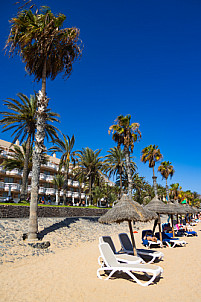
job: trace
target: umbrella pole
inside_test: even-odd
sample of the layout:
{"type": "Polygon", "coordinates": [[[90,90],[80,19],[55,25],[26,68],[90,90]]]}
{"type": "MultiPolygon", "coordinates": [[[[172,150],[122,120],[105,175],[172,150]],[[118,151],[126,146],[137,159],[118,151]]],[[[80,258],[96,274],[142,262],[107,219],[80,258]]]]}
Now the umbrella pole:
{"type": "Polygon", "coordinates": [[[158,222],[159,232],[160,240],[162,243],[162,238],[161,227],[161,223],[160,216],[158,213],[158,222]]]}
{"type": "Polygon", "coordinates": [[[173,237],[175,237],[174,229],[173,218],[173,214],[171,214],[171,218],[172,228],[173,237]]]}
{"type": "Polygon", "coordinates": [[[131,237],[131,241],[133,246],[134,257],[135,256],[137,255],[135,242],[133,233],[131,221],[130,220],[128,221],[129,227],[131,237]]]}
{"type": "Polygon", "coordinates": [[[154,225],[152,233],[153,231],[153,235],[154,235],[156,226],[157,226],[158,222],[158,217],[156,220],[155,218],[154,225]]]}

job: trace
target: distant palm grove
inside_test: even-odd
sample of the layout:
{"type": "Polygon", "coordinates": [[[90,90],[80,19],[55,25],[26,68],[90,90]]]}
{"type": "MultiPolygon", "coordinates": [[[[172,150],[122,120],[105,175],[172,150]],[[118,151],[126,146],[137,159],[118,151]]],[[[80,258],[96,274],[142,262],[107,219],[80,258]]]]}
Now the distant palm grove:
{"type": "MultiPolygon", "coordinates": [[[[28,75],[33,75],[36,81],[41,81],[41,90],[36,93],[30,92],[30,97],[18,91],[17,98],[9,98],[3,102],[5,109],[1,114],[0,122],[3,131],[9,131],[13,144],[18,139],[23,147],[11,146],[12,155],[1,163],[4,169],[10,170],[17,168],[23,171],[20,201],[27,200],[27,187],[29,171],[32,171],[29,227],[28,239],[36,239],[38,230],[37,212],[39,193],[40,166],[47,160],[46,155],[58,152],[60,159],[59,168],[52,184],[57,188],[60,202],[60,191],[63,190],[62,202],[65,206],[69,205],[67,201],[67,191],[70,168],[73,174],[73,179],[84,185],[83,190],[88,197],[88,205],[110,206],[125,193],[129,194],[133,199],[141,204],[146,204],[156,195],[165,202],[174,199],[180,202],[186,199],[188,203],[200,207],[200,198],[197,192],[183,191],[179,183],[172,183],[168,188],[168,181],[176,172],[171,162],[163,161],[163,155],[157,145],[149,145],[141,151],[141,162],[148,163],[153,172],[153,185],[148,183],[145,177],[139,174],[137,166],[132,155],[135,149],[135,144],[142,139],[139,122],[131,122],[131,115],[119,115],[107,131],[111,134],[111,147],[105,156],[101,156],[101,149],[93,150],[89,147],[84,147],[80,150],[75,150],[74,146],[76,138],[76,133],[71,137],[66,133],[62,134],[59,128],[59,113],[52,112],[49,107],[46,86],[47,78],[54,80],[60,72],[68,78],[72,72],[73,63],[81,57],[83,49],[82,43],[79,37],[80,31],[77,27],[67,28],[63,27],[66,18],[64,14],[54,15],[49,7],[43,7],[37,10],[33,7],[19,11],[15,17],[10,20],[11,28],[6,44],[6,49],[10,56],[17,55],[21,57],[28,75]],[[164,186],[157,184],[156,170],[166,182],[164,186]],[[46,142],[51,146],[47,150],[46,142]],[[154,169],[158,163],[158,170],[154,169]]],[[[114,118],[111,117],[111,124],[114,118]]]]}

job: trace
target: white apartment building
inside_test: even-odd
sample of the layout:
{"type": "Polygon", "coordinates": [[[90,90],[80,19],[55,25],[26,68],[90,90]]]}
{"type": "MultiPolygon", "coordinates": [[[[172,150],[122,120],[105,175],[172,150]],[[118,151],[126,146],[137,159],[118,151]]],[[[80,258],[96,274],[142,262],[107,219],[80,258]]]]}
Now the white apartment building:
{"type": "MultiPolygon", "coordinates": [[[[51,200],[54,201],[56,200],[56,196],[58,193],[52,182],[53,178],[57,174],[60,159],[56,157],[56,153],[52,156],[47,155],[48,161],[46,165],[41,165],[40,174],[40,178],[39,197],[44,197],[50,196],[51,200]]],[[[12,171],[7,171],[0,165],[0,199],[3,200],[7,197],[12,197],[15,202],[19,201],[22,179],[22,172],[17,169],[13,169],[12,171]]],[[[68,202],[72,202],[72,204],[78,203],[80,199],[87,201],[87,197],[85,193],[83,193],[84,184],[80,184],[79,182],[72,179],[72,169],[70,169],[69,172],[68,186],[67,199],[68,202]]],[[[9,149],[13,147],[11,147],[11,143],[0,139],[0,146],[1,150],[0,157],[0,164],[2,163],[5,158],[10,156],[9,153],[9,149]]],[[[31,187],[31,181],[32,173],[30,171],[28,181],[28,194],[30,197],[31,187]]],[[[62,201],[63,192],[61,190],[60,195],[62,201]]],[[[19,146],[18,140],[15,144],[19,146]]]]}

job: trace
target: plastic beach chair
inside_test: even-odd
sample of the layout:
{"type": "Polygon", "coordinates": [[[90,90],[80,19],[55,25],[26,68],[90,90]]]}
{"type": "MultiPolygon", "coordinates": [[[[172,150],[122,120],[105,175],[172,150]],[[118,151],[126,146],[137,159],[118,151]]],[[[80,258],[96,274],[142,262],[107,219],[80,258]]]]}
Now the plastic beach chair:
{"type": "Polygon", "coordinates": [[[152,230],[143,230],[142,233],[142,241],[143,245],[149,247],[147,248],[151,248],[152,245],[156,247],[163,247],[162,242],[158,239],[157,238],[157,242],[156,242],[149,240],[143,238],[146,236],[146,232],[147,233],[151,234],[148,236],[153,236],[153,234],[152,230]]]}
{"type": "MultiPolygon", "coordinates": [[[[112,239],[110,236],[101,236],[103,237],[99,237],[99,243],[105,243],[109,244],[109,245],[113,252],[116,259],[120,262],[133,264],[136,263],[144,263],[143,259],[141,257],[137,256],[129,255],[125,253],[119,253],[117,252],[112,239]]],[[[101,259],[102,258],[98,259],[99,263],[100,264],[101,259]]]]}
{"type": "Polygon", "coordinates": [[[145,264],[135,264],[119,263],[117,260],[108,243],[101,243],[100,245],[99,243],[99,248],[102,260],[103,260],[101,266],[102,267],[97,270],[97,276],[99,279],[103,279],[102,278],[99,272],[104,271],[110,274],[108,276],[105,280],[107,280],[112,277],[114,273],[118,272],[122,272],[127,274],[128,275],[141,286],[147,286],[153,282],[156,278],[160,276],[163,271],[164,270],[160,267],[155,265],[145,264]],[[150,277],[149,281],[142,283],[134,273],[140,273],[144,273],[149,279],[150,277]]]}
{"type": "MultiPolygon", "coordinates": [[[[147,260],[147,258],[150,259],[147,263],[151,263],[155,261],[156,259],[159,260],[159,259],[162,260],[164,256],[164,255],[162,252],[158,251],[142,249],[137,249],[137,254],[138,256],[143,258],[143,260],[147,260]]],[[[129,237],[127,234],[128,233],[120,233],[119,236],[120,244],[121,242],[122,251],[131,255],[133,254],[133,247],[129,237]]]]}

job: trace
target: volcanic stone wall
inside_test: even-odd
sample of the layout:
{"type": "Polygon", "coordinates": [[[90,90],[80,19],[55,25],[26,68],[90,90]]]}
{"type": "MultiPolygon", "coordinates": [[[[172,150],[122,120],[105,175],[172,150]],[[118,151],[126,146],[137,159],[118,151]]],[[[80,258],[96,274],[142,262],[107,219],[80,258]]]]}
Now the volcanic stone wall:
{"type": "MultiPolygon", "coordinates": [[[[85,207],[81,208],[73,207],[53,207],[47,206],[49,207],[38,206],[38,217],[71,217],[96,216],[100,216],[106,213],[108,209],[94,209],[85,207]]],[[[5,205],[0,205],[0,218],[28,218],[30,210],[29,206],[5,205]]]]}

